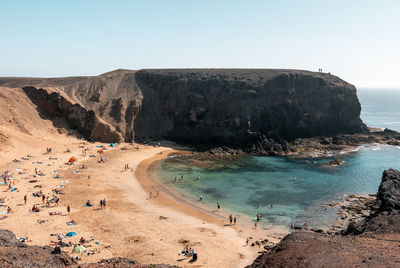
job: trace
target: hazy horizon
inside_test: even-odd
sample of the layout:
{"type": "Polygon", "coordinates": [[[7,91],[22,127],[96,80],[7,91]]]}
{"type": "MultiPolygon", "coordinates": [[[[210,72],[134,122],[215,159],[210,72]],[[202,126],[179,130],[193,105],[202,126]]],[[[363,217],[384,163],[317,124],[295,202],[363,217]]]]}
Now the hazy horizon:
{"type": "Polygon", "coordinates": [[[116,69],[201,68],[259,68],[298,69],[316,71],[321,68],[360,88],[400,88],[400,78],[397,73],[400,68],[400,39],[398,15],[400,11],[400,1],[391,0],[377,1],[368,0],[323,2],[314,0],[296,1],[250,1],[246,2],[218,1],[123,1],[24,1],[0,2],[2,13],[0,19],[3,41],[0,45],[1,64],[0,77],[54,77],[99,75],[116,69]]]}

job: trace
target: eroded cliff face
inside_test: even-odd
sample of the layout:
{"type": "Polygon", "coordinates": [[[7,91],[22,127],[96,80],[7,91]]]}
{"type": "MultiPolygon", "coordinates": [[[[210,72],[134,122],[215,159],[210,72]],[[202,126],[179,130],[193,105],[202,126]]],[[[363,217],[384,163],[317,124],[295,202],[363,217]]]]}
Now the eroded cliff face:
{"type": "Polygon", "coordinates": [[[71,129],[77,130],[81,134],[88,140],[101,140],[105,142],[123,141],[123,138],[120,133],[115,130],[112,126],[106,123],[100,118],[95,113],[93,110],[89,110],[76,103],[74,104],[63,96],[56,92],[50,92],[44,89],[28,86],[23,88],[24,91],[33,103],[37,105],[40,114],[45,118],[52,119],[57,118],[64,119],[71,129]]]}
{"type": "Polygon", "coordinates": [[[361,107],[356,95],[355,87],[333,76],[326,74],[287,70],[141,70],[136,73],[136,81],[143,95],[142,107],[135,121],[137,137],[147,137],[164,138],[191,143],[203,143],[207,144],[237,146],[254,143],[261,135],[268,138],[290,140],[300,137],[331,136],[340,133],[356,133],[364,130],[364,126],[359,117],[361,107]]]}
{"type": "Polygon", "coordinates": [[[73,77],[48,79],[34,78],[0,78],[0,85],[11,87],[32,86],[25,91],[42,112],[51,116],[64,117],[71,127],[75,128],[87,138],[100,141],[128,141],[144,139],[168,139],[201,147],[211,147],[224,145],[239,148],[284,146],[284,141],[301,137],[330,136],[340,133],[356,133],[367,131],[359,116],[361,107],[357,97],[355,87],[334,76],[327,74],[296,70],[242,69],[180,69],[175,70],[142,70],[138,71],[118,70],[94,77],[73,77]]]}

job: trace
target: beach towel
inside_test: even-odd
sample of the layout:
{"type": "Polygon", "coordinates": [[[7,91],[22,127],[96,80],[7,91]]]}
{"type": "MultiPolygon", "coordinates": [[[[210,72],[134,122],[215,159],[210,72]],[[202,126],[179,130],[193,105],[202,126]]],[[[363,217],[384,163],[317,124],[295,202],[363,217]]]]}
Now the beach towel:
{"type": "Polygon", "coordinates": [[[92,207],[93,205],[84,204],[83,206],[86,207],[92,207]]]}
{"type": "Polygon", "coordinates": [[[75,232],[69,232],[64,236],[71,237],[77,235],[77,233],[75,232]]]}
{"type": "Polygon", "coordinates": [[[67,180],[64,180],[60,182],[64,183],[69,183],[69,181],[67,180]]]}
{"type": "Polygon", "coordinates": [[[17,190],[17,188],[14,188],[10,191],[12,192],[17,190]]]}

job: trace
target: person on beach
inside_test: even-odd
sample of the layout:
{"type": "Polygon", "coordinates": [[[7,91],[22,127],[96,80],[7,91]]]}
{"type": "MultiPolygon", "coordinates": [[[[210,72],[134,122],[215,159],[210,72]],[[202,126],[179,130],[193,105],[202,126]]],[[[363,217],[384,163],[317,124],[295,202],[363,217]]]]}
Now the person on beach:
{"type": "Polygon", "coordinates": [[[257,222],[255,222],[255,230],[257,227],[257,222]]]}
{"type": "Polygon", "coordinates": [[[70,206],[68,204],[67,208],[67,212],[69,215],[70,211],[70,206]]]}
{"type": "Polygon", "coordinates": [[[221,207],[219,202],[217,202],[217,208],[219,211],[221,207]]]}
{"type": "Polygon", "coordinates": [[[103,208],[103,200],[100,200],[100,206],[102,210],[103,208]]]}
{"type": "Polygon", "coordinates": [[[24,203],[26,206],[27,200],[27,195],[24,195],[24,203]]]}
{"type": "Polygon", "coordinates": [[[247,238],[246,241],[246,247],[249,243],[249,238],[247,238]]]}
{"type": "Polygon", "coordinates": [[[106,199],[103,199],[103,206],[105,210],[106,207],[106,199]]]}
{"type": "Polygon", "coordinates": [[[91,176],[89,174],[88,176],[88,180],[90,180],[91,176]]]}
{"type": "Polygon", "coordinates": [[[174,182],[175,184],[177,181],[177,177],[175,175],[174,182]]]}
{"type": "Polygon", "coordinates": [[[42,195],[42,202],[44,205],[46,198],[44,194],[42,194],[42,195]]]}
{"type": "Polygon", "coordinates": [[[184,175],[181,175],[181,180],[184,180],[184,175]]]}
{"type": "Polygon", "coordinates": [[[198,181],[200,180],[200,176],[196,176],[195,180],[198,181]]]}
{"type": "Polygon", "coordinates": [[[270,208],[273,208],[273,204],[271,202],[270,208]]]}
{"type": "Polygon", "coordinates": [[[7,214],[10,214],[11,212],[11,207],[9,205],[7,209],[7,214]]]}
{"type": "Polygon", "coordinates": [[[199,198],[200,200],[201,202],[203,200],[203,196],[201,194],[199,198]]]}
{"type": "Polygon", "coordinates": [[[230,225],[232,225],[233,218],[231,213],[229,216],[230,225]]]}
{"type": "Polygon", "coordinates": [[[235,226],[237,222],[237,218],[235,217],[234,217],[234,224],[235,226]]]}

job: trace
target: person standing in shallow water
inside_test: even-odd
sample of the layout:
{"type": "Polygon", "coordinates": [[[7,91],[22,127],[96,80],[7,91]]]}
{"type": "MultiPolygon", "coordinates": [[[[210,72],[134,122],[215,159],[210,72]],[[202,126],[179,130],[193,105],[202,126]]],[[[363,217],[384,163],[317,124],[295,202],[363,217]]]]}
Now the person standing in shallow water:
{"type": "Polygon", "coordinates": [[[231,213],[229,216],[230,225],[232,225],[233,218],[231,213]]]}
{"type": "Polygon", "coordinates": [[[221,207],[219,202],[217,202],[217,208],[219,211],[221,207]]]}

